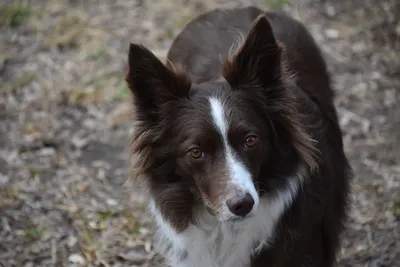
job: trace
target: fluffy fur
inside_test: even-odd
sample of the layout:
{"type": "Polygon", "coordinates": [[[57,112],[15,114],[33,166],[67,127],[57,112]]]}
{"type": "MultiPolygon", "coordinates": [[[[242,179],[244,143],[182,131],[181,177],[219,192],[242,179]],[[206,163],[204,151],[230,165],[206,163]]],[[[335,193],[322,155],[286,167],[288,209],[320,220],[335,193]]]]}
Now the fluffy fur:
{"type": "Polygon", "coordinates": [[[213,10],[198,17],[189,23],[174,41],[168,53],[168,63],[164,64],[148,49],[138,44],[131,44],[128,58],[130,70],[125,79],[131,90],[135,117],[135,130],[132,147],[134,159],[132,181],[143,186],[143,191],[147,197],[150,213],[155,219],[157,249],[171,267],[259,267],[263,266],[286,267],[304,266],[329,267],[334,265],[346,212],[351,171],[343,150],[342,137],[333,100],[333,92],[324,60],[312,37],[301,23],[283,14],[267,12],[251,7],[225,10],[213,10]],[[236,45],[239,38],[244,41],[236,45]]]}

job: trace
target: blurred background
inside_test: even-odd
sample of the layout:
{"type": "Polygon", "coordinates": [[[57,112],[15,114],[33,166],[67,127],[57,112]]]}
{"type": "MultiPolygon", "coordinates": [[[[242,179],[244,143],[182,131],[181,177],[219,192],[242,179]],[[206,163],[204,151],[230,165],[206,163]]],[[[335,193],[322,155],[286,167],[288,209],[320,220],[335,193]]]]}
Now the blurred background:
{"type": "Polygon", "coordinates": [[[344,135],[345,147],[356,175],[353,187],[351,216],[344,237],[340,258],[340,266],[400,266],[400,91],[400,0],[291,0],[261,0],[257,1],[221,0],[81,0],[40,0],[24,1],[1,0],[0,7],[0,266],[154,266],[151,239],[151,231],[135,190],[123,186],[128,176],[129,135],[131,130],[129,98],[124,80],[126,72],[126,58],[130,41],[144,43],[163,60],[173,39],[189,20],[196,15],[213,8],[252,5],[285,10],[306,24],[321,47],[327,60],[337,92],[336,102],[344,135]]]}

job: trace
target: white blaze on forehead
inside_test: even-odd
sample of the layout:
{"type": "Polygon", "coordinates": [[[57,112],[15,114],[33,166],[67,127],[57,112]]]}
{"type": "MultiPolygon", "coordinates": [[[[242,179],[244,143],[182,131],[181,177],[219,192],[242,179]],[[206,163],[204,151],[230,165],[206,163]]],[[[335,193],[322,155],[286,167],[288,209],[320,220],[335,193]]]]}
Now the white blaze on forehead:
{"type": "Polygon", "coordinates": [[[247,168],[245,166],[235,154],[233,148],[229,145],[228,136],[229,121],[224,108],[223,103],[218,99],[214,97],[210,98],[211,114],[214,124],[217,129],[222,137],[224,145],[225,154],[225,158],[227,166],[229,173],[230,182],[235,186],[239,188],[245,192],[243,193],[249,193],[253,198],[255,202],[254,209],[258,206],[259,198],[253,183],[251,175],[247,168]]]}

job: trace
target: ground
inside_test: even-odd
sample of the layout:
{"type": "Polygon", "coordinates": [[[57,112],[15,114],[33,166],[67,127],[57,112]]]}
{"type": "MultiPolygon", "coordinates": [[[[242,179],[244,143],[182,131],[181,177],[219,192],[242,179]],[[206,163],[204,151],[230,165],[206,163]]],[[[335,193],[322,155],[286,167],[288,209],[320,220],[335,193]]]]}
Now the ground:
{"type": "MultiPolygon", "coordinates": [[[[144,43],[163,60],[172,39],[191,17],[214,7],[247,4],[251,1],[205,0],[144,1],[138,0],[98,1],[50,0],[20,1],[2,0],[0,8],[0,266],[152,266],[151,228],[134,188],[124,185],[128,177],[129,136],[131,129],[129,97],[124,80],[129,41],[144,43]]],[[[343,133],[346,152],[356,175],[352,188],[352,208],[340,255],[340,266],[400,266],[400,150],[398,146],[400,139],[400,2],[395,0],[374,1],[314,0],[285,1],[279,0],[252,1],[259,5],[282,8],[306,24],[323,50],[333,77],[337,96],[336,101],[343,133]]]]}

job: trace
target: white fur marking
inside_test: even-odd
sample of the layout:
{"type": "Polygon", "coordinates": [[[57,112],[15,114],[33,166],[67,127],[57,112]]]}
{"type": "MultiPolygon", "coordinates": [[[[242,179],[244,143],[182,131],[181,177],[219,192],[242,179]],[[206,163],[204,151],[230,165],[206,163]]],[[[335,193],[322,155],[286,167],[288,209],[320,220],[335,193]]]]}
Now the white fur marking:
{"type": "MultiPolygon", "coordinates": [[[[253,198],[255,202],[252,212],[249,214],[256,212],[259,202],[259,198],[253,183],[251,175],[244,165],[235,155],[233,150],[229,144],[228,139],[228,132],[229,122],[224,109],[222,102],[216,98],[210,98],[211,114],[215,125],[222,137],[224,144],[225,154],[226,160],[230,174],[230,178],[233,185],[238,187],[246,193],[250,193],[253,198]]],[[[225,207],[222,212],[221,217],[227,217],[231,216],[229,210],[225,207]]]]}

